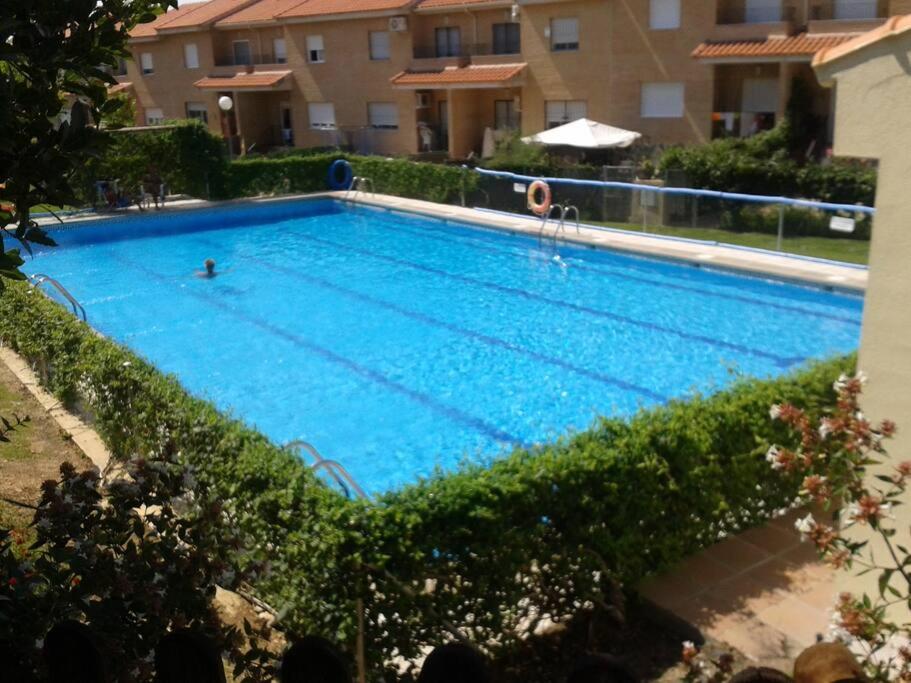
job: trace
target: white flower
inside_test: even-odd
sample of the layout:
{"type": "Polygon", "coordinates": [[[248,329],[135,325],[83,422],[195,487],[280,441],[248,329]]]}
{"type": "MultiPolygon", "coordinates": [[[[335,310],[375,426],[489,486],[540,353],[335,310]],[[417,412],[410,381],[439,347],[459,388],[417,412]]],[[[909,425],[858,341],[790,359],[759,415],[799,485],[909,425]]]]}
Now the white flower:
{"type": "Polygon", "coordinates": [[[122,364],[123,367],[129,367],[131,366],[131,362],[129,361],[124,361],[122,364]]]}
{"type": "Polygon", "coordinates": [[[808,514],[806,517],[797,520],[794,525],[795,529],[801,534],[801,539],[805,540],[808,534],[812,532],[815,528],[817,524],[812,514],[808,514]]]}
{"type": "Polygon", "coordinates": [[[773,470],[778,470],[782,469],[783,465],[780,460],[780,453],[779,449],[775,446],[771,446],[768,450],[766,455],[766,459],[770,464],[773,470]]]}
{"type": "Polygon", "coordinates": [[[770,409],[769,414],[771,419],[775,420],[779,418],[782,412],[782,408],[780,404],[773,404],[770,409]]]}
{"type": "Polygon", "coordinates": [[[820,425],[818,431],[821,439],[826,439],[828,435],[832,432],[832,428],[831,423],[829,419],[824,418],[820,421],[820,425]]]}

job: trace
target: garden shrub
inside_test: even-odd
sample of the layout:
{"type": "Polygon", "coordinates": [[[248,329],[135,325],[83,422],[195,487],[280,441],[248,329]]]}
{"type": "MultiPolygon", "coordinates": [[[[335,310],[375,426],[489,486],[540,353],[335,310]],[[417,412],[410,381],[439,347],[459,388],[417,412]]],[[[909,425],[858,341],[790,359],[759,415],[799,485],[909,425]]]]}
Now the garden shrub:
{"type": "Polygon", "coordinates": [[[704,145],[672,147],[664,152],[659,162],[659,175],[671,170],[685,171],[688,187],[721,191],[767,195],[798,196],[821,201],[872,206],[875,200],[876,170],[861,162],[836,159],[825,165],[815,163],[799,164],[790,157],[790,128],[785,123],[772,130],[747,138],[730,138],[718,139],[704,145]]]}
{"type": "Polygon", "coordinates": [[[323,635],[338,642],[352,642],[356,628],[354,600],[365,601],[368,656],[376,669],[398,656],[413,660],[424,645],[438,643],[449,624],[484,647],[506,644],[533,629],[538,617],[564,618],[588,606],[612,604],[616,585],[629,586],[730,532],[761,522],[796,497],[798,483],[771,471],[763,457],[770,443],[797,446],[785,427],[768,419],[769,404],[787,402],[802,406],[815,416],[833,402],[832,380],[853,367],[853,357],[838,357],[775,380],[744,379],[713,396],[688,398],[642,412],[628,420],[602,418],[588,430],[533,449],[517,449],[486,467],[471,465],[449,474],[440,474],[369,501],[348,501],[319,483],[301,460],[207,403],[188,395],[173,377],[166,377],[127,349],[97,335],[62,308],[18,282],[0,296],[0,339],[34,363],[48,367],[47,385],[71,404],[77,398],[93,414],[96,427],[117,457],[177,455],[194,468],[201,488],[222,501],[243,535],[254,540],[248,554],[236,559],[241,566],[268,561],[272,572],[256,584],[257,592],[284,613],[283,623],[295,632],[323,635]]]}
{"type": "MultiPolygon", "coordinates": [[[[831,238],[835,236],[847,239],[870,240],[873,218],[865,214],[858,219],[853,233],[834,235],[829,226],[832,214],[824,211],[790,206],[784,208],[784,216],[785,234],[789,237],[810,236],[831,238]]],[[[728,203],[731,208],[721,212],[719,223],[721,229],[737,232],[747,232],[771,234],[778,234],[779,207],[775,205],[749,205],[732,203],[728,203]]]]}
{"type": "Polygon", "coordinates": [[[228,169],[226,181],[221,193],[223,197],[239,197],[269,194],[316,192],[327,190],[327,179],[330,165],[337,159],[347,159],[351,164],[355,175],[371,178],[378,193],[445,203],[459,199],[461,193],[470,192],[477,181],[476,175],[459,167],[372,156],[360,156],[337,153],[255,158],[232,161],[228,169]]]}

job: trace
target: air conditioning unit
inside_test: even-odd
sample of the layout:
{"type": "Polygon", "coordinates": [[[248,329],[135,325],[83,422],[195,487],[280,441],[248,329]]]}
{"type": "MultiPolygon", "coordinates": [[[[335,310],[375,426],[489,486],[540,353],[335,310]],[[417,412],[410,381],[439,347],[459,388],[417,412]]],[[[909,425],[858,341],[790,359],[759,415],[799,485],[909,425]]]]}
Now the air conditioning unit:
{"type": "Polygon", "coordinates": [[[416,92],[416,109],[425,109],[430,107],[430,93],[426,92],[416,92]]]}
{"type": "Polygon", "coordinates": [[[394,16],[389,19],[388,25],[390,32],[403,32],[408,30],[407,17],[405,16],[394,16]]]}

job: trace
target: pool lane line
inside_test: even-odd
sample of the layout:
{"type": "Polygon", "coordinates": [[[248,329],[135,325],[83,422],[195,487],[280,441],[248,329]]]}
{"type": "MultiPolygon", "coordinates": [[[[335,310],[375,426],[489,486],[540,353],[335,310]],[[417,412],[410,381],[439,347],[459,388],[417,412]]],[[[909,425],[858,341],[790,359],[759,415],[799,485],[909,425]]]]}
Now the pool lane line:
{"type": "MultiPolygon", "coordinates": [[[[182,292],[207,303],[235,317],[318,355],[328,361],[345,368],[351,372],[393,391],[402,394],[422,405],[455,421],[471,427],[497,442],[515,446],[529,447],[528,443],[473,415],[437,400],[432,396],[410,388],[389,378],[379,371],[370,368],[312,342],[301,336],[283,329],[257,317],[232,308],[218,298],[187,288],[179,288],[182,292]]],[[[112,258],[127,266],[140,271],[160,282],[169,285],[177,284],[176,280],[167,277],[120,255],[111,254],[112,258]]]]}
{"type": "MultiPolygon", "coordinates": [[[[247,255],[243,258],[280,274],[321,287],[378,307],[384,308],[414,320],[458,334],[483,343],[527,356],[535,360],[567,370],[598,382],[633,392],[660,403],[666,403],[670,398],[652,390],[618,378],[575,365],[569,362],[524,347],[505,340],[463,327],[343,286],[321,278],[303,273],[298,270],[278,265],[254,256],[247,255]]],[[[221,245],[202,239],[193,240],[214,249],[222,249],[221,245]]]]}
{"type": "Polygon", "coordinates": [[[665,334],[671,335],[771,361],[781,368],[787,368],[807,360],[802,356],[782,356],[732,342],[728,342],[697,334],[682,331],[645,321],[638,320],[607,311],[544,296],[524,290],[453,273],[445,270],[382,254],[353,246],[295,232],[294,237],[319,244],[323,244],[337,250],[346,250],[366,257],[425,272],[465,283],[490,289],[529,300],[568,309],[665,334]]]}
{"type": "MultiPolygon", "coordinates": [[[[616,268],[593,265],[586,262],[578,263],[574,260],[571,264],[572,268],[585,271],[612,276],[653,286],[689,292],[708,297],[717,298],[807,315],[861,327],[861,320],[812,310],[796,306],[765,301],[747,296],[702,290],[696,287],[681,284],[667,283],[641,276],[619,272],[616,268]]],[[[483,243],[475,236],[454,234],[446,231],[448,227],[463,231],[472,230],[470,226],[463,227],[457,223],[446,222],[442,228],[406,225],[384,222],[382,227],[450,244],[454,240],[438,235],[427,234],[433,232],[449,234],[457,240],[470,240],[470,244],[465,246],[470,249],[475,249],[489,253],[504,254],[519,258],[526,259],[526,254],[520,253],[508,246],[499,246],[483,243]]],[[[522,238],[533,239],[525,234],[522,238]]],[[[382,210],[372,209],[380,214],[382,210]]]]}

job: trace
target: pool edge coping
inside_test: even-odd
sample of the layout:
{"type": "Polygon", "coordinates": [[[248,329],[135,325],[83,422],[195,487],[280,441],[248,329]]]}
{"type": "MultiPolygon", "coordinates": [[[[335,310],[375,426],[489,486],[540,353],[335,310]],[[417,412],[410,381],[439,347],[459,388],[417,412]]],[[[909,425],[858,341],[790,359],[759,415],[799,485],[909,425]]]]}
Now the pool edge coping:
{"type": "MultiPolygon", "coordinates": [[[[581,224],[578,233],[571,228],[558,236],[548,232],[546,237],[562,243],[659,259],[753,276],[763,276],[800,285],[808,285],[855,295],[864,294],[867,288],[869,269],[861,265],[846,264],[738,246],[591,226],[581,224]]],[[[40,222],[47,227],[62,227],[97,224],[106,220],[131,219],[186,210],[196,210],[236,205],[253,205],[284,201],[330,199],[382,209],[401,211],[445,221],[456,221],[480,228],[540,238],[542,222],[538,218],[488,210],[450,205],[388,195],[335,191],[327,192],[251,197],[217,201],[205,200],[182,200],[168,204],[160,211],[142,213],[134,208],[127,211],[90,216],[80,215],[64,219],[62,223],[45,219],[40,222]]]]}

